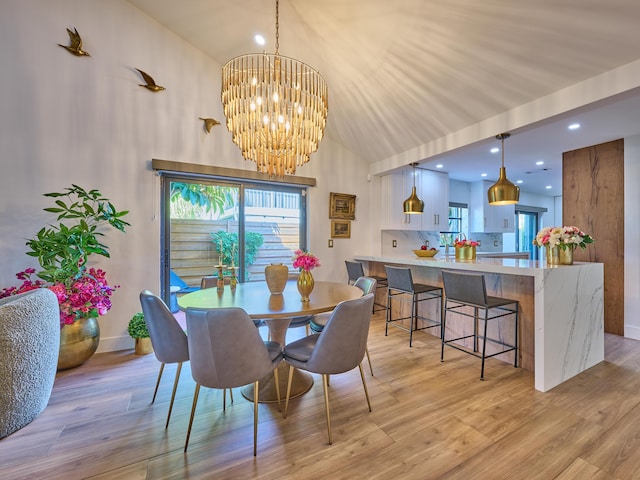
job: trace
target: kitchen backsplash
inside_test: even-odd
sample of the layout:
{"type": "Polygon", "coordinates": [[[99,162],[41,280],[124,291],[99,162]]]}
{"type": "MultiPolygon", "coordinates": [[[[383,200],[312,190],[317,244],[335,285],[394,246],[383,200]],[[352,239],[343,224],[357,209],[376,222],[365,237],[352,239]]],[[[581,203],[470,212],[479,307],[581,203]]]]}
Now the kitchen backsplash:
{"type": "MultiPolygon", "coordinates": [[[[430,232],[395,230],[382,230],[381,235],[382,255],[392,255],[400,253],[406,253],[419,248],[422,245],[427,243],[429,247],[444,248],[446,247],[440,245],[441,234],[430,232]],[[394,239],[397,246],[393,247],[394,239]]],[[[480,252],[503,252],[503,241],[502,234],[496,233],[474,233],[469,239],[479,241],[480,245],[477,250],[480,252]]],[[[455,238],[454,233],[449,236],[455,238]]]]}

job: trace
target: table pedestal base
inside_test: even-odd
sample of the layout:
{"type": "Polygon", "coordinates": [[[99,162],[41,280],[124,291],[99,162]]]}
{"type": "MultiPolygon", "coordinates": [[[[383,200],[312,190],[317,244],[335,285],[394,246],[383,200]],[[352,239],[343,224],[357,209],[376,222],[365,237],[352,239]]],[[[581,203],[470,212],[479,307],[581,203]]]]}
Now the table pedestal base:
{"type": "MultiPolygon", "coordinates": [[[[290,398],[295,398],[307,392],[313,386],[313,377],[309,373],[294,369],[290,398]]],[[[272,372],[259,381],[259,392],[258,403],[277,403],[277,395],[275,385],[275,379],[272,372]]],[[[280,393],[282,402],[285,402],[289,370],[289,366],[286,362],[282,362],[278,368],[280,393]]],[[[242,396],[253,402],[254,396],[254,385],[250,384],[241,389],[242,396]]]]}

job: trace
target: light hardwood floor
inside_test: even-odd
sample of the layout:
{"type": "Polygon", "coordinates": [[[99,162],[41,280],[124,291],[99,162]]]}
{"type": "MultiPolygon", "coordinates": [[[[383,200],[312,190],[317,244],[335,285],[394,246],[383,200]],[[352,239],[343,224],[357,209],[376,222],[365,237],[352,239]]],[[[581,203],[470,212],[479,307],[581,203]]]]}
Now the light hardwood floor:
{"type": "MultiPolygon", "coordinates": [[[[153,355],[137,356],[128,351],[96,355],[83,366],[58,374],[49,406],[34,422],[0,442],[0,479],[8,479],[245,479],[504,479],[640,479],[640,342],[610,335],[606,336],[606,361],[547,393],[534,391],[532,374],[494,359],[488,361],[485,381],[479,381],[479,360],[448,348],[444,364],[439,361],[440,345],[438,339],[420,331],[414,337],[414,348],[408,348],[408,333],[392,327],[385,338],[383,316],[379,312],[373,319],[369,343],[375,377],[371,377],[364,365],[374,412],[368,412],[357,369],[331,378],[331,406],[334,444],[328,445],[320,377],[308,393],[291,402],[288,418],[284,420],[275,405],[259,405],[258,457],[252,455],[252,406],[235,390],[235,401],[223,414],[221,391],[202,389],[188,453],[182,453],[194,386],[188,367],[184,368],[170,427],[164,428],[175,366],[167,366],[156,404],[149,405],[159,365],[153,355]]],[[[295,329],[289,339],[302,335],[305,329],[295,329]]]]}

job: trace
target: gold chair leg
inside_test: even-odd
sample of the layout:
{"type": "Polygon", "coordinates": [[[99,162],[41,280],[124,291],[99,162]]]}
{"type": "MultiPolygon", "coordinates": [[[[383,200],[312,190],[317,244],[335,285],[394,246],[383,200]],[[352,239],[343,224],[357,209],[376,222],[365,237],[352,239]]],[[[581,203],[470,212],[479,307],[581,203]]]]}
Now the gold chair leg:
{"type": "Polygon", "coordinates": [[[369,411],[371,412],[372,410],[369,397],[365,379],[362,366],[360,362],[359,367],[359,368],[363,385],[367,402],[368,404],[369,411]]]}
{"type": "Polygon", "coordinates": [[[327,422],[328,435],[329,445],[332,445],[331,426],[330,418],[329,401],[328,390],[327,375],[322,373],[324,392],[325,406],[327,422]]]}
{"type": "Polygon", "coordinates": [[[287,414],[290,395],[292,380],[294,372],[294,367],[291,365],[289,365],[289,372],[287,388],[285,404],[285,408],[283,416],[286,419],[287,414]]]}
{"type": "Polygon", "coordinates": [[[153,404],[155,401],[160,382],[163,372],[165,364],[161,362],[161,364],[154,392],[151,404],[153,404]]]}
{"type": "Polygon", "coordinates": [[[278,368],[276,367],[273,372],[275,384],[277,398],[278,404],[278,409],[280,413],[281,411],[281,396],[279,382],[279,375],[278,368]]]}
{"type": "Polygon", "coordinates": [[[191,412],[185,444],[184,451],[186,453],[188,446],[193,421],[199,394],[200,385],[196,384],[194,395],[194,399],[193,399],[191,412]]]}
{"type": "Polygon", "coordinates": [[[168,427],[171,415],[178,383],[182,366],[182,362],[179,362],[177,366],[176,374],[175,376],[171,399],[165,427],[166,430],[168,427]]]}
{"type": "Polygon", "coordinates": [[[370,359],[369,350],[368,352],[368,347],[365,347],[365,351],[370,369],[371,376],[375,376],[374,375],[372,367],[372,364],[370,359]]]}
{"type": "Polygon", "coordinates": [[[257,439],[258,417],[258,407],[259,385],[259,381],[255,381],[254,384],[254,431],[253,454],[255,458],[257,451],[257,439]]]}

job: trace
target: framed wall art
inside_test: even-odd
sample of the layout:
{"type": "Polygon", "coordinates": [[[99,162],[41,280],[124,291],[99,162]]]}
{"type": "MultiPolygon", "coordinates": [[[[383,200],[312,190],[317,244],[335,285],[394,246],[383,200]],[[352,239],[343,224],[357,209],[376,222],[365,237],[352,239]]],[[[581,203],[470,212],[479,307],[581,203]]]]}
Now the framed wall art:
{"type": "Polygon", "coordinates": [[[350,228],[351,222],[348,220],[331,220],[331,238],[350,238],[350,228]]]}
{"type": "Polygon", "coordinates": [[[353,195],[330,192],[330,211],[329,218],[334,219],[355,220],[355,202],[356,196],[353,195]]]}

